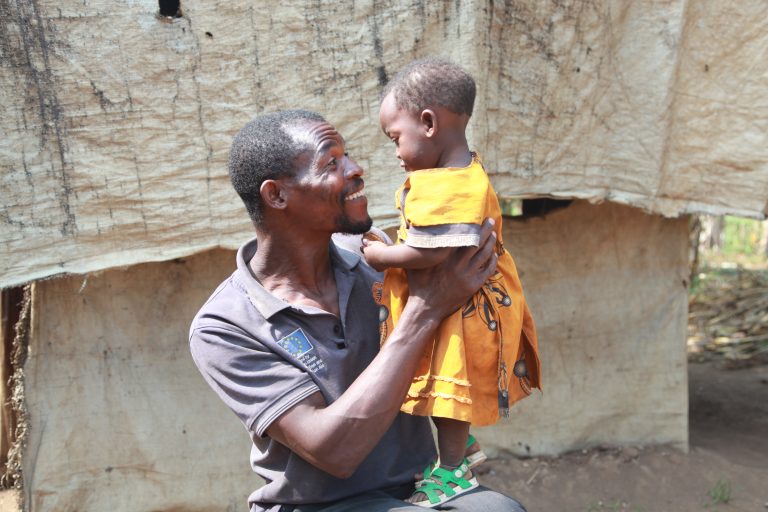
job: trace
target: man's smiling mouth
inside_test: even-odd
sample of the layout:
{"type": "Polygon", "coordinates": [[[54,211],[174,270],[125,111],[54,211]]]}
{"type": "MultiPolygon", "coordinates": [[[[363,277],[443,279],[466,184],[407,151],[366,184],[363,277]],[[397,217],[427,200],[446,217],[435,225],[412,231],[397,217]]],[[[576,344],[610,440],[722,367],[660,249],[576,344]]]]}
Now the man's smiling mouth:
{"type": "Polygon", "coordinates": [[[365,193],[363,189],[361,189],[361,190],[352,194],[351,194],[345,198],[345,201],[351,201],[357,199],[361,197],[365,197],[365,193]]]}

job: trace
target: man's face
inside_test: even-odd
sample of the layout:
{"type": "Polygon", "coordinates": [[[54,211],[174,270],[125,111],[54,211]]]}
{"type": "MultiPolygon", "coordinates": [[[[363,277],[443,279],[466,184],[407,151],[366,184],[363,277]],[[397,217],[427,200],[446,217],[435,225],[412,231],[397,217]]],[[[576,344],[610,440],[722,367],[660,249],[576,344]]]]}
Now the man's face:
{"type": "Polygon", "coordinates": [[[307,144],[310,148],[296,158],[298,172],[291,180],[292,202],[299,213],[299,221],[306,225],[316,225],[318,229],[326,229],[330,231],[357,234],[366,233],[373,224],[367,210],[367,199],[364,193],[363,169],[347,155],[344,140],[334,127],[324,122],[308,122],[290,130],[292,137],[307,144]]]}

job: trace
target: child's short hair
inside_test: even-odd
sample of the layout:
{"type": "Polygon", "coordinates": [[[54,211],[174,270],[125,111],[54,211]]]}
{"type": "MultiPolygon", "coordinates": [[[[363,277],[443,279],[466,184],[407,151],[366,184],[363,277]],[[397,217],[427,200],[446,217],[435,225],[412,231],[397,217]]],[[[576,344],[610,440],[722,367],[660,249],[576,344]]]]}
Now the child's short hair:
{"type": "Polygon", "coordinates": [[[418,113],[425,109],[436,106],[446,108],[454,113],[472,115],[476,91],[475,83],[472,77],[461,67],[445,59],[434,57],[426,57],[412,62],[399,71],[391,81],[384,88],[381,96],[383,100],[391,91],[398,107],[411,112],[418,113]]]}

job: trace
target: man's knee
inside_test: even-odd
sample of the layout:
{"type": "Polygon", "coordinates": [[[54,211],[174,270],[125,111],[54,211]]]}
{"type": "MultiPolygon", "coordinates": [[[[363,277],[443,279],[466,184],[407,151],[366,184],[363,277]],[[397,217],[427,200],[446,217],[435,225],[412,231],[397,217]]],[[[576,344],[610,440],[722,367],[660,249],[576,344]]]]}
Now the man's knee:
{"type": "Polygon", "coordinates": [[[516,500],[510,497],[483,487],[477,489],[449,501],[435,510],[440,510],[460,512],[526,512],[525,507],[516,500]]]}

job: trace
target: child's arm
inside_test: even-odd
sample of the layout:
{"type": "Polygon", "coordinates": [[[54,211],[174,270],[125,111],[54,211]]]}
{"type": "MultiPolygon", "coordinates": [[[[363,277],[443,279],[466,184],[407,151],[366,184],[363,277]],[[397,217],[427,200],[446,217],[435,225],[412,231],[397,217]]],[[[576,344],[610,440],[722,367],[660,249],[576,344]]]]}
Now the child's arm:
{"type": "Polygon", "coordinates": [[[429,248],[417,248],[402,244],[388,246],[382,242],[370,241],[364,239],[362,248],[365,258],[369,265],[378,271],[382,271],[387,268],[394,267],[409,269],[420,269],[432,267],[445,260],[455,248],[451,247],[429,248]]]}

